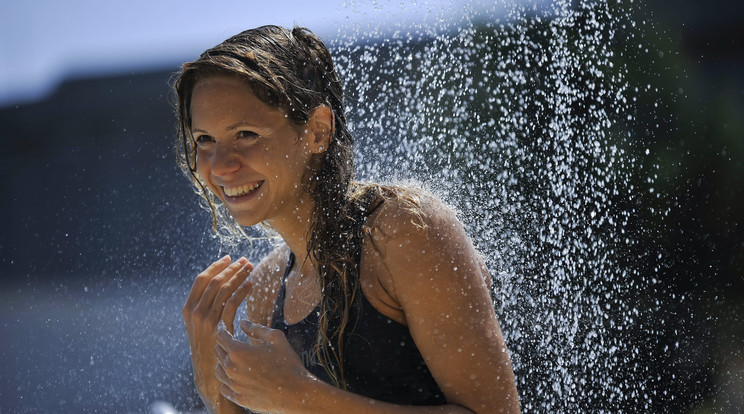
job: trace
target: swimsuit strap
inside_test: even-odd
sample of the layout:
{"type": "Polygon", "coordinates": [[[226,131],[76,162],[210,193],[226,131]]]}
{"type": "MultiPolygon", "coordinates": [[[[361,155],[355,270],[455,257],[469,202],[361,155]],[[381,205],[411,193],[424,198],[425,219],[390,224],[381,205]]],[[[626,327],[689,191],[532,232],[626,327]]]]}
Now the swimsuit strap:
{"type": "Polygon", "coordinates": [[[295,261],[295,257],[294,253],[290,251],[290,255],[289,256],[287,265],[284,274],[282,278],[282,286],[284,286],[287,278],[293,266],[295,261]]]}
{"type": "Polygon", "coordinates": [[[294,254],[290,251],[287,265],[283,276],[281,280],[281,284],[277,299],[275,305],[274,313],[279,320],[285,323],[284,314],[284,305],[286,293],[286,280],[293,266],[295,259],[294,254]]]}
{"type": "MultiPolygon", "coordinates": [[[[362,252],[363,236],[362,228],[368,217],[384,203],[384,199],[380,197],[376,197],[377,191],[370,191],[365,194],[360,202],[359,214],[354,221],[355,227],[353,230],[352,239],[354,248],[353,257],[355,264],[355,272],[359,275],[362,252]],[[370,206],[375,199],[377,202],[371,209],[370,206]]],[[[277,315],[277,319],[285,323],[284,314],[284,304],[286,296],[286,280],[296,260],[294,253],[290,251],[286,268],[281,280],[281,285],[275,305],[274,314],[277,315]]],[[[359,307],[359,302],[355,301],[355,305],[359,307]]]]}

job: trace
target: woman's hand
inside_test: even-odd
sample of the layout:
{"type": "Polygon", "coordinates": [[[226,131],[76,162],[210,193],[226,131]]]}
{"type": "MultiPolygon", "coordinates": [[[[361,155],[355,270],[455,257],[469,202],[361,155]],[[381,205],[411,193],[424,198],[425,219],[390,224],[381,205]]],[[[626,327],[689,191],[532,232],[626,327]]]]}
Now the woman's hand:
{"type": "Polygon", "coordinates": [[[229,256],[225,256],[211,265],[203,272],[196,277],[187,300],[182,311],[191,352],[195,385],[200,396],[210,412],[224,412],[231,408],[237,408],[220,394],[220,382],[214,374],[217,361],[214,351],[216,341],[217,325],[221,320],[225,322],[229,330],[233,331],[233,321],[238,307],[250,291],[251,283],[245,281],[254,267],[243,257],[231,264],[229,256]]]}
{"type": "Polygon", "coordinates": [[[243,320],[239,323],[241,328],[248,336],[248,342],[239,341],[227,330],[224,324],[220,323],[215,350],[218,361],[215,372],[218,379],[222,382],[221,393],[232,402],[256,412],[283,412],[296,398],[302,389],[299,382],[303,380],[314,380],[313,376],[306,370],[301,360],[287,340],[283,332],[243,320]]]}

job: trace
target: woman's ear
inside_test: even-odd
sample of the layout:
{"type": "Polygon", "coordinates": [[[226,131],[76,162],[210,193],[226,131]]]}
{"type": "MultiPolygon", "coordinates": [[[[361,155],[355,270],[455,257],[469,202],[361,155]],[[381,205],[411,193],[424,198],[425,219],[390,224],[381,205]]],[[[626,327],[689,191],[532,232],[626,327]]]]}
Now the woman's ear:
{"type": "Polygon", "coordinates": [[[335,129],[335,119],[333,112],[329,106],[325,105],[320,105],[313,110],[307,123],[308,139],[308,143],[312,153],[322,153],[327,150],[332,140],[335,129]]]}

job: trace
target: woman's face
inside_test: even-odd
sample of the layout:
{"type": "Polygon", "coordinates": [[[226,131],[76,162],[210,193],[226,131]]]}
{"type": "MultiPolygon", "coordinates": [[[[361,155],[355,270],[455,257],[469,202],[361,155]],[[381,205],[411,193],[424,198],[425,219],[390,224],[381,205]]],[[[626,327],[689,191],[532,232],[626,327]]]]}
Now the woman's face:
{"type": "Polygon", "coordinates": [[[209,189],[221,199],[237,222],[246,227],[265,221],[269,224],[277,218],[293,219],[303,215],[301,210],[309,211],[310,199],[303,189],[302,180],[312,155],[307,131],[293,125],[283,110],[270,107],[258,99],[252,92],[248,84],[236,77],[224,76],[214,76],[199,81],[193,89],[191,102],[192,134],[197,146],[197,170],[209,189]]]}

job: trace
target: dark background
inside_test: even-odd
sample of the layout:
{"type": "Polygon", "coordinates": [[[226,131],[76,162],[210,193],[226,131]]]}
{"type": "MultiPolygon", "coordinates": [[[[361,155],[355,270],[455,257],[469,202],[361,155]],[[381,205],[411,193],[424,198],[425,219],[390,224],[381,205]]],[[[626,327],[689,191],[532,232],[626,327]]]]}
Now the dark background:
{"type": "MultiPolygon", "coordinates": [[[[31,411],[122,410],[143,411],[153,400],[164,399],[188,410],[197,404],[190,385],[188,354],[178,320],[183,295],[200,266],[219,254],[219,244],[210,237],[206,213],[197,210],[196,198],[176,167],[173,146],[174,118],[168,83],[175,66],[135,72],[123,71],[95,78],[69,79],[49,97],[36,103],[0,107],[0,195],[0,262],[2,313],[0,317],[0,389],[1,411],[31,411]]],[[[635,37],[616,45],[626,62],[630,84],[652,86],[633,93],[630,139],[650,151],[635,184],[645,204],[634,224],[641,241],[629,254],[640,268],[655,269],[659,281],[645,302],[652,304],[642,329],[654,330],[656,340],[640,347],[648,352],[649,386],[655,412],[741,412],[744,408],[744,41],[744,11],[735,2],[676,2],[639,4],[630,11],[638,25],[635,37]]],[[[638,331],[639,342],[649,337],[638,331]]]]}
{"type": "Polygon", "coordinates": [[[649,146],[652,157],[647,166],[648,173],[658,177],[653,184],[656,196],[647,198],[649,215],[646,219],[645,242],[637,248],[638,257],[648,257],[648,267],[658,269],[660,283],[655,290],[659,304],[653,319],[666,321],[663,325],[657,322],[656,327],[668,340],[651,347],[653,364],[661,375],[673,373],[670,381],[656,383],[655,388],[664,392],[656,403],[660,411],[721,412],[741,412],[744,408],[744,43],[744,13],[740,4],[733,2],[653,2],[649,10],[636,9],[637,20],[643,23],[644,41],[651,45],[652,51],[629,65],[630,73],[642,85],[647,82],[654,87],[649,93],[641,93],[634,116],[636,121],[632,136],[649,146]],[[655,258],[644,254],[658,246],[665,255],[655,258]]]}

